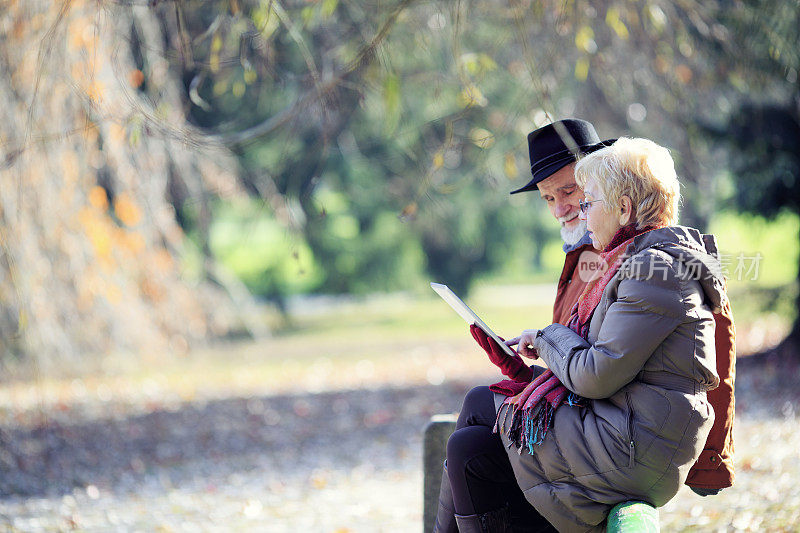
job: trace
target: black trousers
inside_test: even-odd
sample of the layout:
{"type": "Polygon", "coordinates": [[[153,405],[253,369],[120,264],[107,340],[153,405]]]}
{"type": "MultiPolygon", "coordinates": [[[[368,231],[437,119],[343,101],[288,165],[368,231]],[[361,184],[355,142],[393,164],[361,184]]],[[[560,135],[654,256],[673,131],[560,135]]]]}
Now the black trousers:
{"type": "Polygon", "coordinates": [[[475,387],[467,393],[454,432],[447,442],[447,469],[452,491],[455,512],[459,515],[483,514],[508,505],[510,509],[515,531],[556,531],[527,501],[517,483],[508,457],[498,434],[493,433],[496,416],[493,394],[487,386],[475,387]]]}

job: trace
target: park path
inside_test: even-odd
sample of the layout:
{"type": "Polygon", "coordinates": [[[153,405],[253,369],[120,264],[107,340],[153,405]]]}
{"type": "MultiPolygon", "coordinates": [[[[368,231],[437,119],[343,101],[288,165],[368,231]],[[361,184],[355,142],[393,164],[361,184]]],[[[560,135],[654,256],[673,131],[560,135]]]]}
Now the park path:
{"type": "MultiPolygon", "coordinates": [[[[432,385],[421,382],[400,385],[378,384],[371,388],[305,393],[226,395],[189,399],[145,395],[128,400],[116,399],[101,403],[86,401],[15,411],[5,405],[0,412],[0,531],[160,531],[373,532],[420,531],[422,516],[421,432],[431,414],[457,411],[462,395],[471,385],[488,381],[487,375],[432,385]]],[[[796,444],[800,436],[796,418],[799,393],[789,380],[769,369],[751,369],[738,375],[736,442],[738,476],[735,486],[716,497],[700,498],[685,489],[660,512],[664,531],[795,531],[800,521],[800,468],[796,444]]]]}

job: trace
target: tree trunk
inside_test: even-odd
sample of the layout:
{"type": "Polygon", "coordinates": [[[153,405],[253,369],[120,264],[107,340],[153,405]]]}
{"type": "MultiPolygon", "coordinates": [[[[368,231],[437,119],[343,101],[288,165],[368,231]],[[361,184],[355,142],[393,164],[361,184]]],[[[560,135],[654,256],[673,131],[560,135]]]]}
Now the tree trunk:
{"type": "Polygon", "coordinates": [[[9,361],[10,355],[34,358],[38,363],[78,361],[85,353],[182,351],[197,340],[224,333],[234,326],[235,309],[226,295],[203,280],[196,287],[182,278],[180,257],[187,243],[168,199],[170,173],[189,185],[193,195],[207,188],[234,191],[236,164],[226,151],[204,143],[202,135],[185,124],[180,82],[171,77],[164,54],[165,40],[158,20],[147,6],[82,1],[10,0],[0,16],[0,70],[0,138],[5,149],[0,192],[0,308],[0,361],[9,361]]]}

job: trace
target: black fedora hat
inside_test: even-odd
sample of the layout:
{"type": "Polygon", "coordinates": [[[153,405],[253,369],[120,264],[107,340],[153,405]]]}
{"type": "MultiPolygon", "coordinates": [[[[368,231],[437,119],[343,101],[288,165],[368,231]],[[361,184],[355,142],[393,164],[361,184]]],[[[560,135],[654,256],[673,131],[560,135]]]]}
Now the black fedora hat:
{"type": "Polygon", "coordinates": [[[511,192],[510,194],[534,190],[538,189],[538,183],[570,163],[576,161],[578,156],[582,154],[587,154],[606,146],[610,146],[616,139],[601,141],[596,132],[594,127],[590,122],[578,119],[565,119],[542,127],[528,134],[528,142],[531,165],[532,180],[524,186],[511,192]]]}

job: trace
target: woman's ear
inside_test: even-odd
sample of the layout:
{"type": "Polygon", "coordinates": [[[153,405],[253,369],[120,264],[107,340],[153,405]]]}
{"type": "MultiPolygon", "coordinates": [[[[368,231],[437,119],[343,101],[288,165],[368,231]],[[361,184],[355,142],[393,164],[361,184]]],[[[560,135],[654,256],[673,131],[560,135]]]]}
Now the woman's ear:
{"type": "Polygon", "coordinates": [[[635,215],[631,198],[627,195],[623,195],[619,200],[620,209],[619,214],[619,222],[622,227],[626,226],[632,223],[635,215]]]}

